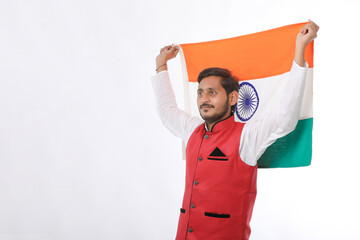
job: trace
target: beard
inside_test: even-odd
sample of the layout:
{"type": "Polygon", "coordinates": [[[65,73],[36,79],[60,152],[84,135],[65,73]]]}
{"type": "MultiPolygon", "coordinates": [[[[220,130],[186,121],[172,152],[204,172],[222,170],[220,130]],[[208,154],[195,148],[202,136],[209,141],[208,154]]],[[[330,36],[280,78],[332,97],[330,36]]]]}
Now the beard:
{"type": "Polygon", "coordinates": [[[220,112],[212,114],[214,115],[207,116],[202,114],[201,109],[202,106],[208,106],[214,108],[214,106],[208,104],[204,104],[200,106],[199,112],[204,121],[208,124],[211,124],[216,122],[220,120],[225,116],[228,111],[229,108],[228,103],[228,96],[227,99],[223,106],[222,107],[221,105],[220,112]]]}

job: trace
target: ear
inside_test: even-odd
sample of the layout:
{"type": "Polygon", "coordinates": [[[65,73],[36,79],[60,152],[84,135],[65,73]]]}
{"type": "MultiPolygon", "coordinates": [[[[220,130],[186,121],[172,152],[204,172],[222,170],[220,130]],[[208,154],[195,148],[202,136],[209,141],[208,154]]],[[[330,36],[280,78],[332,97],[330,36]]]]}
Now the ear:
{"type": "Polygon", "coordinates": [[[235,105],[237,102],[239,95],[237,91],[234,91],[230,93],[229,96],[229,102],[231,106],[235,105]]]}

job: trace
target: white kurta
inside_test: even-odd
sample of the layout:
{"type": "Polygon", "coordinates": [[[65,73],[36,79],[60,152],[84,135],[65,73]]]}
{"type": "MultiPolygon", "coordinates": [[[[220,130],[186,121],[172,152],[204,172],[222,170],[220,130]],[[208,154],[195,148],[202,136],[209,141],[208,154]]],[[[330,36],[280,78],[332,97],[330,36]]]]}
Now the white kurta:
{"type": "MultiPolygon", "coordinates": [[[[281,100],[278,107],[275,107],[276,111],[267,118],[262,120],[247,122],[244,127],[240,139],[239,153],[242,160],[248,165],[255,166],[258,160],[268,147],[278,139],[286,135],[295,129],[299,118],[302,99],[304,92],[305,85],[308,68],[308,64],[305,60],[305,67],[299,66],[294,59],[289,75],[289,79],[281,100]]],[[[186,145],[196,127],[205,122],[201,118],[189,115],[183,110],[178,108],[173,89],[171,85],[168,71],[164,70],[151,77],[152,84],[155,95],[157,111],[160,118],[165,127],[175,135],[184,140],[186,145]]]]}

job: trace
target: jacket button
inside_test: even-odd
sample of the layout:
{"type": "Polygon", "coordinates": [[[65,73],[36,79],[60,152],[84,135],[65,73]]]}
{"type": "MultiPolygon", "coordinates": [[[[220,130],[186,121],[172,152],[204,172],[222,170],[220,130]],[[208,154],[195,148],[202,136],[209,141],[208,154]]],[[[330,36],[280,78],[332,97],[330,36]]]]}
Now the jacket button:
{"type": "Polygon", "coordinates": [[[193,204],[191,204],[191,208],[194,208],[196,206],[193,204]]]}
{"type": "Polygon", "coordinates": [[[189,228],[189,232],[192,232],[193,231],[192,228],[189,228]]]}
{"type": "Polygon", "coordinates": [[[197,181],[195,181],[194,184],[196,185],[200,182],[197,181]]]}
{"type": "Polygon", "coordinates": [[[202,157],[199,157],[198,160],[201,161],[202,159],[202,157]]]}
{"type": "Polygon", "coordinates": [[[207,135],[205,135],[204,138],[207,139],[210,137],[207,135]]]}

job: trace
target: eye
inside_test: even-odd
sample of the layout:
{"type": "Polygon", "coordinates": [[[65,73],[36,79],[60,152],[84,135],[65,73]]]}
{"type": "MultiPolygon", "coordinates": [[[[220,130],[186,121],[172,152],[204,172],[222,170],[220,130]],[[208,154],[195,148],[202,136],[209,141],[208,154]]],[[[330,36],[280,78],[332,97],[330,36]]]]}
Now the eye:
{"type": "Polygon", "coordinates": [[[211,94],[212,95],[216,94],[215,93],[215,91],[212,90],[208,92],[211,94]]]}
{"type": "Polygon", "coordinates": [[[203,92],[200,92],[199,90],[198,95],[199,96],[203,95],[203,92]]]}

